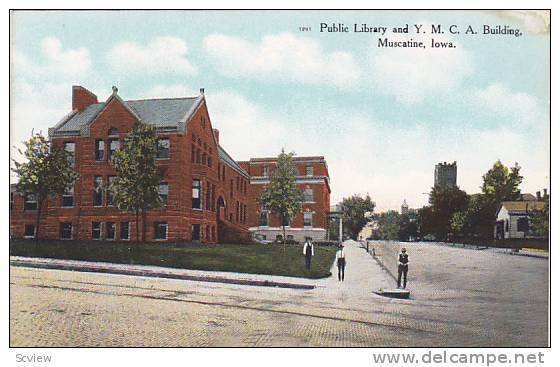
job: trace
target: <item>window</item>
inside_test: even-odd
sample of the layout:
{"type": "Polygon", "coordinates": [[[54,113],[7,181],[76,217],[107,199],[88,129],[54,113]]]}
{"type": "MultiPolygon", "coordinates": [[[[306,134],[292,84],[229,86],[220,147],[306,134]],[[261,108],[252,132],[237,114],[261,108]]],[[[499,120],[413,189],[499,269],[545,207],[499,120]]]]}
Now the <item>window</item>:
{"type": "Polygon", "coordinates": [[[200,241],[200,224],[193,224],[192,227],[192,241],[200,241]]]}
{"type": "Polygon", "coordinates": [[[101,222],[92,222],[92,239],[97,240],[101,239],[101,222]]]}
{"type": "Polygon", "coordinates": [[[240,204],[239,201],[236,201],[236,222],[240,222],[239,221],[240,204]]]}
{"type": "Polygon", "coordinates": [[[121,222],[120,225],[120,239],[123,240],[129,240],[130,238],[130,223],[128,222],[121,222]]]}
{"type": "Polygon", "coordinates": [[[221,181],[221,165],[222,164],[218,163],[218,180],[221,181]]]}
{"type": "Polygon", "coordinates": [[[120,146],[120,141],[117,139],[110,139],[109,142],[109,152],[108,159],[111,160],[116,150],[118,150],[120,146]]]}
{"type": "Polygon", "coordinates": [[[222,165],[222,180],[224,181],[226,180],[225,171],[226,173],[225,168],[225,167],[226,166],[222,165]]]}
{"type": "Polygon", "coordinates": [[[307,166],[306,169],[306,175],[309,176],[313,176],[314,174],[314,170],[313,166],[307,166]]]}
{"type": "Polygon", "coordinates": [[[308,187],[308,188],[305,189],[303,193],[304,201],[305,202],[314,202],[314,194],[313,189],[312,189],[308,187]]]}
{"type": "Polygon", "coordinates": [[[166,240],[167,238],[168,224],[165,222],[155,222],[154,225],[154,238],[158,240],[166,240]]]}
{"type": "Polygon", "coordinates": [[[73,165],[74,167],[75,159],[75,143],[73,142],[65,142],[64,145],[64,149],[69,155],[68,160],[72,167],[73,165]]]}
{"type": "Polygon", "coordinates": [[[304,212],[304,227],[312,227],[312,223],[313,213],[311,212],[304,212]]]}
{"type": "Polygon", "coordinates": [[[108,186],[106,195],[107,205],[110,206],[114,206],[114,198],[112,192],[111,186],[112,182],[116,179],[117,176],[108,176],[108,186]]]}
{"type": "Polygon", "coordinates": [[[195,209],[202,209],[201,204],[201,181],[197,179],[192,180],[192,208],[195,209]]]}
{"type": "Polygon", "coordinates": [[[103,190],[102,188],[103,184],[103,180],[102,176],[94,176],[93,195],[93,206],[101,206],[103,205],[102,200],[103,202],[103,190]]]}
{"type": "Polygon", "coordinates": [[[199,149],[197,149],[196,154],[196,163],[199,164],[201,163],[201,150],[199,149]]]}
{"type": "Polygon", "coordinates": [[[114,240],[115,238],[115,222],[107,222],[106,225],[106,239],[109,240],[114,240]]]}
{"type": "Polygon", "coordinates": [[[24,238],[35,238],[36,232],[36,228],[34,224],[27,224],[25,225],[24,234],[24,238]]]}
{"type": "Polygon", "coordinates": [[[283,215],[282,218],[282,225],[288,227],[290,227],[290,219],[288,215],[283,215]]]}
{"type": "Polygon", "coordinates": [[[233,179],[230,179],[230,197],[233,198],[233,179]]]}
{"type": "Polygon", "coordinates": [[[210,198],[211,192],[211,186],[209,182],[206,182],[205,199],[205,208],[206,210],[210,210],[211,208],[211,202],[210,198]]]}
{"type": "Polygon", "coordinates": [[[239,192],[240,190],[240,180],[238,175],[236,178],[236,191],[239,192]]]}
{"type": "Polygon", "coordinates": [[[207,159],[207,163],[208,167],[212,167],[212,157],[209,155],[207,159]]]}
{"type": "Polygon", "coordinates": [[[211,186],[211,210],[214,211],[216,210],[215,205],[215,187],[216,187],[213,183],[211,186]]]}
{"type": "Polygon", "coordinates": [[[170,150],[170,143],[169,139],[165,138],[166,139],[160,139],[158,140],[157,153],[157,159],[167,159],[169,158],[170,150]]]}
{"type": "Polygon", "coordinates": [[[37,210],[37,195],[34,193],[26,193],[25,196],[24,201],[25,199],[24,205],[24,209],[27,210],[37,210]]]}
{"type": "Polygon", "coordinates": [[[64,207],[73,207],[74,203],[73,198],[74,200],[74,188],[72,185],[66,192],[62,194],[62,201],[61,206],[64,207]]]}
{"type": "Polygon", "coordinates": [[[104,160],[104,156],[105,142],[102,140],[96,140],[95,143],[95,160],[98,161],[102,161],[104,160]]]}
{"type": "Polygon", "coordinates": [[[66,222],[62,223],[60,223],[59,233],[60,237],[60,239],[72,239],[72,223],[66,222]]]}
{"type": "Polygon", "coordinates": [[[195,149],[194,142],[192,146],[191,144],[191,163],[195,163],[195,149]]]}
{"type": "Polygon", "coordinates": [[[169,188],[167,183],[161,183],[158,188],[158,190],[159,196],[164,206],[167,206],[168,198],[169,188]]]}
{"type": "Polygon", "coordinates": [[[263,166],[263,176],[268,177],[269,173],[269,167],[267,166],[263,166]]]}
{"type": "Polygon", "coordinates": [[[108,135],[109,137],[118,136],[118,129],[113,127],[108,130],[108,135]]]}

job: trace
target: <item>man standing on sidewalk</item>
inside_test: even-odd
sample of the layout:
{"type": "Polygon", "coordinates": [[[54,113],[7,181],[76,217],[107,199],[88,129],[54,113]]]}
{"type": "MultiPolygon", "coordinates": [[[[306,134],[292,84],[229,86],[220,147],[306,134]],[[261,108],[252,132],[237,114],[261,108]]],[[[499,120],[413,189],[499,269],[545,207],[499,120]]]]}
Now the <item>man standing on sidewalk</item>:
{"type": "Polygon", "coordinates": [[[303,253],[305,256],[305,261],[306,269],[310,271],[311,265],[311,259],[313,255],[314,257],[314,249],[313,244],[311,240],[311,238],[307,237],[303,248],[303,253]]]}
{"type": "Polygon", "coordinates": [[[408,255],[406,252],[406,248],[402,248],[401,253],[400,255],[399,253],[398,266],[398,273],[397,288],[401,288],[401,277],[403,280],[403,289],[407,288],[406,287],[407,282],[408,264],[409,264],[408,255]]]}
{"type": "Polygon", "coordinates": [[[337,264],[338,270],[338,280],[340,281],[344,281],[344,274],[346,262],[342,244],[340,244],[339,247],[338,251],[336,253],[337,264]]]}

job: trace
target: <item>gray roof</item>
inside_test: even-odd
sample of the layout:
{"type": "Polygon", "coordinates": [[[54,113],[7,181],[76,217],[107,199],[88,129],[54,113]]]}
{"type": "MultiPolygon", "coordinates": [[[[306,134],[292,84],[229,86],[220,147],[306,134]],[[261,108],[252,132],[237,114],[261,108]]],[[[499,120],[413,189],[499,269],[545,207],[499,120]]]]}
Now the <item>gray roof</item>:
{"type": "Polygon", "coordinates": [[[247,172],[241,168],[237,162],[220,146],[218,146],[219,158],[225,163],[244,177],[248,179],[250,178],[247,172]]]}
{"type": "MultiPolygon", "coordinates": [[[[200,97],[187,97],[185,98],[151,99],[123,101],[119,98],[129,109],[139,117],[142,122],[154,125],[161,128],[179,128],[184,129],[184,124],[196,107],[201,99],[200,97]]],[[[89,106],[82,111],[71,113],[56,126],[53,130],[53,134],[63,134],[83,132],[96,117],[100,113],[110,100],[106,102],[96,103],[89,106]]]]}

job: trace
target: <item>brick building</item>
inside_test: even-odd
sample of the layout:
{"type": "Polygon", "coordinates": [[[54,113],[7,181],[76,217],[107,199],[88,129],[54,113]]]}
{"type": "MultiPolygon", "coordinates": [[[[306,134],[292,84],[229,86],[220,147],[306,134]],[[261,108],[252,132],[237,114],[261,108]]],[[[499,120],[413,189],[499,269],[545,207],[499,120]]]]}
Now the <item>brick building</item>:
{"type": "MultiPolygon", "coordinates": [[[[157,166],[163,178],[158,190],[166,205],[162,209],[148,210],[146,241],[198,241],[206,243],[227,242],[243,242],[249,239],[249,229],[258,226],[258,218],[255,209],[256,191],[252,188],[265,181],[250,177],[250,164],[236,162],[219,144],[219,131],[213,128],[207,107],[203,89],[198,97],[134,100],[122,100],[116,87],[105,102],[99,102],[96,95],[81,86],[73,86],[72,91],[72,111],[48,131],[52,144],[74,153],[74,166],[80,176],[71,191],[48,200],[41,216],[40,237],[44,239],[115,240],[127,240],[136,238],[134,214],[118,211],[106,187],[117,174],[111,164],[111,155],[123,144],[123,140],[138,121],[157,126],[158,142],[157,166]]],[[[12,238],[34,237],[37,203],[33,193],[17,193],[11,184],[10,197],[10,233],[12,238]]],[[[328,175],[324,159],[317,157],[317,162],[309,162],[323,179],[328,188],[328,175]]],[[[326,226],[325,211],[309,204],[305,208],[316,212],[314,222],[326,226]]],[[[309,177],[305,185],[315,185],[319,178],[309,177]]],[[[329,195],[317,199],[328,207],[329,195]]],[[[303,228],[303,220],[296,219],[293,226],[301,224],[303,228]]]]}
{"type": "MultiPolygon", "coordinates": [[[[290,223],[286,223],[286,237],[302,242],[307,236],[316,239],[325,239],[327,235],[328,223],[328,214],[330,207],[330,181],[327,163],[322,156],[310,157],[293,157],[297,170],[296,182],[299,189],[303,192],[304,200],[302,211],[290,223]]],[[[250,174],[250,181],[249,202],[252,207],[248,216],[250,226],[249,231],[262,235],[267,239],[273,240],[282,235],[282,227],[281,218],[262,208],[259,199],[262,192],[269,182],[269,178],[275,170],[277,158],[253,158],[248,161],[238,163],[250,174]]]]}

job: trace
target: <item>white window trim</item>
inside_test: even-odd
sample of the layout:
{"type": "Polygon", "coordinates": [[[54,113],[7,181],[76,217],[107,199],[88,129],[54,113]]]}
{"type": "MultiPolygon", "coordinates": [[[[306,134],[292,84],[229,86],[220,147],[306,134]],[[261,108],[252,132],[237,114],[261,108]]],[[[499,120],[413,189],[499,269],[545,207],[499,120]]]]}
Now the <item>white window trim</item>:
{"type": "Polygon", "coordinates": [[[92,224],[92,228],[91,239],[95,241],[101,241],[103,238],[103,222],[98,222],[100,223],[99,234],[100,235],[99,238],[94,238],[93,235],[93,221],[92,224]]]}
{"type": "Polygon", "coordinates": [[[30,239],[34,239],[36,236],[37,229],[35,224],[24,224],[24,234],[23,238],[30,239]],[[33,235],[29,236],[30,235],[25,235],[25,227],[28,225],[33,225],[34,229],[34,231],[33,235]]]}
{"type": "Polygon", "coordinates": [[[131,235],[130,231],[131,229],[131,225],[130,220],[129,222],[125,222],[128,223],[128,233],[127,231],[128,237],[126,238],[121,238],[121,233],[122,235],[121,228],[123,222],[119,222],[119,240],[124,241],[130,241],[131,235]]]}
{"type": "MultiPolygon", "coordinates": [[[[105,238],[106,241],[115,241],[117,236],[116,235],[117,229],[116,222],[110,222],[113,223],[114,225],[114,227],[113,238],[111,238],[107,237],[107,232],[104,234],[106,235],[105,238]]],[[[108,224],[107,226],[106,225],[107,229],[109,228],[108,224]]],[[[109,222],[105,222],[108,223],[110,223],[109,222]]]]}
{"type": "Polygon", "coordinates": [[[156,238],[154,235],[154,240],[157,241],[167,241],[168,239],[168,233],[169,225],[170,224],[161,222],[157,225],[161,224],[165,224],[166,230],[165,234],[165,238],[156,238]]]}

